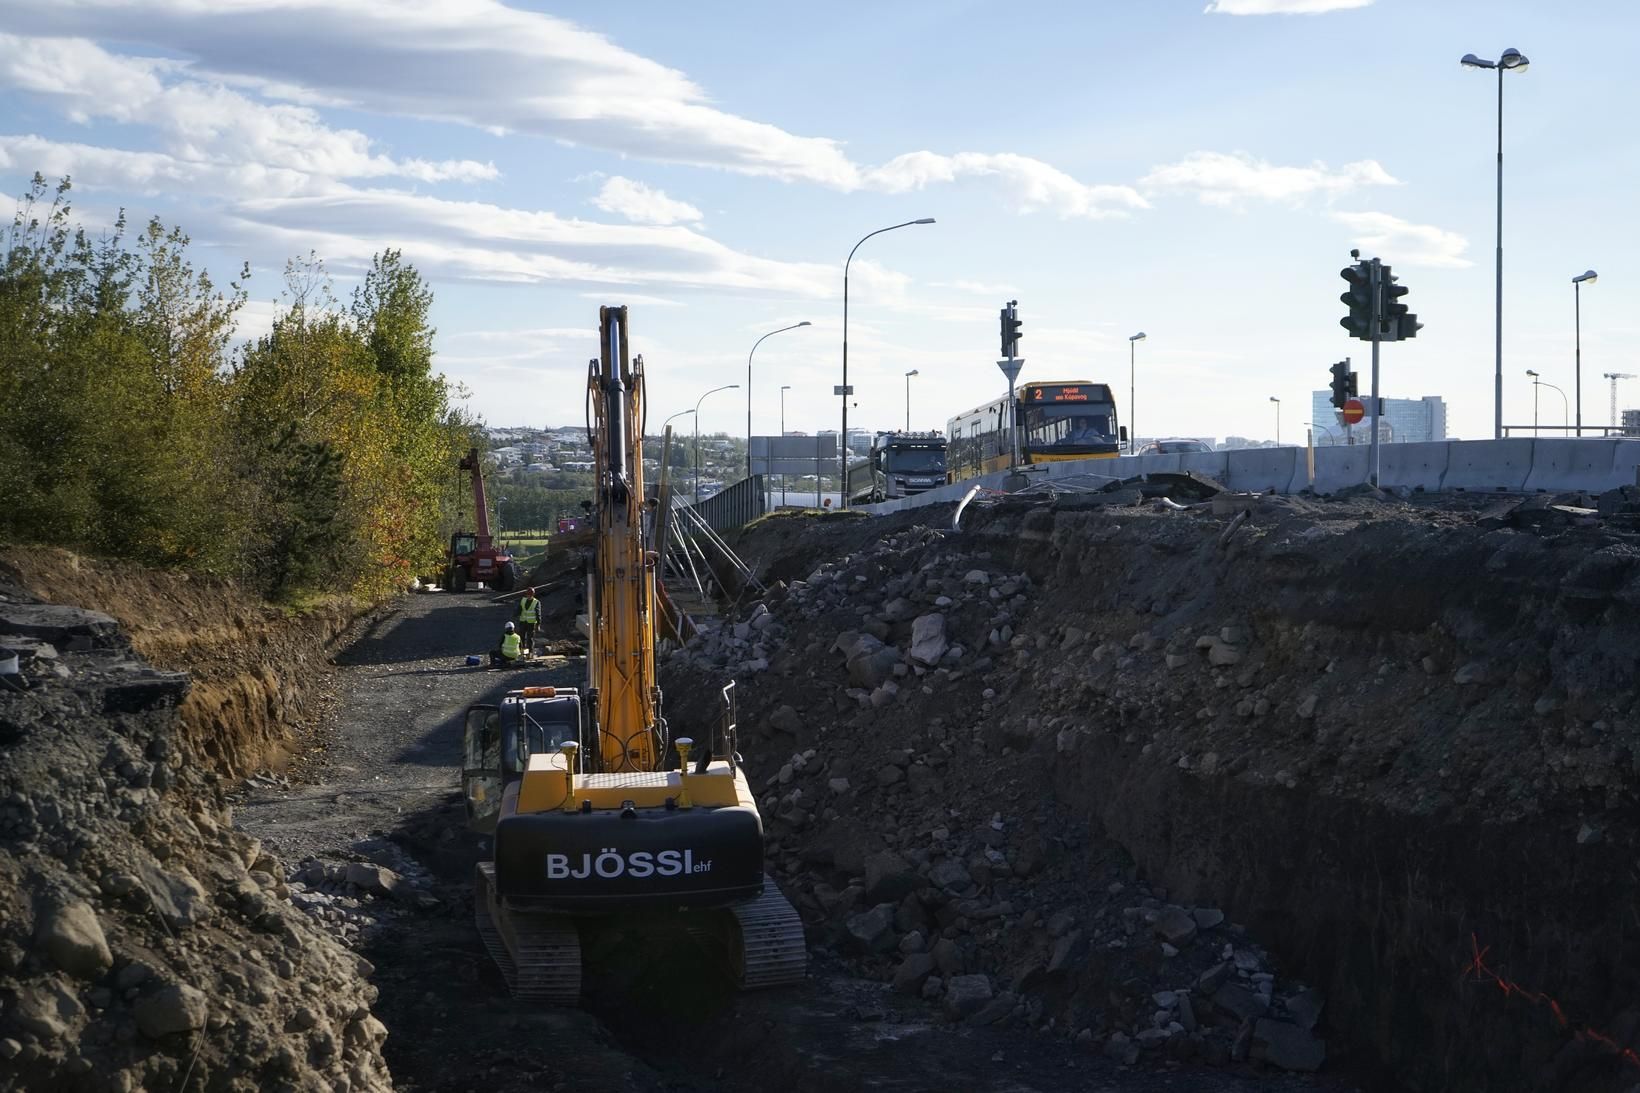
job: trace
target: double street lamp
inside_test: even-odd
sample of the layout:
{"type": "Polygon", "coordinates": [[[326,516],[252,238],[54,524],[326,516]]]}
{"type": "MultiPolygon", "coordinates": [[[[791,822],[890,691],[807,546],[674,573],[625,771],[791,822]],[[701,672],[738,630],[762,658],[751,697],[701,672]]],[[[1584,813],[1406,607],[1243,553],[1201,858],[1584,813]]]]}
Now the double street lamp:
{"type": "Polygon", "coordinates": [[[1574,331],[1575,353],[1575,385],[1577,408],[1576,418],[1577,434],[1581,438],[1582,427],[1581,412],[1581,355],[1580,332],[1580,290],[1583,283],[1594,283],[1597,279],[1597,272],[1591,269],[1572,278],[1574,289],[1574,331]]]}
{"type": "Polygon", "coordinates": [[[705,398],[714,393],[725,390],[738,389],[739,384],[731,384],[710,389],[701,396],[694,411],[694,487],[693,491],[695,505],[700,502],[700,481],[701,461],[699,439],[699,408],[705,398]]]}
{"type": "Polygon", "coordinates": [[[909,411],[910,403],[910,378],[920,374],[918,369],[913,369],[905,372],[906,395],[905,402],[905,430],[909,433],[911,428],[910,423],[910,415],[909,411]]]}
{"type": "Polygon", "coordinates": [[[1497,62],[1482,59],[1471,53],[1463,56],[1460,63],[1467,67],[1497,70],[1498,76],[1496,217],[1495,332],[1495,440],[1503,437],[1502,298],[1503,260],[1502,236],[1503,150],[1503,72],[1510,70],[1526,71],[1529,63],[1527,58],[1516,49],[1510,48],[1504,51],[1497,62]]]}
{"type": "Polygon", "coordinates": [[[762,341],[776,334],[811,325],[810,321],[802,321],[764,334],[755,342],[748,354],[747,411],[747,441],[746,474],[748,479],[752,477],[751,441],[753,436],[752,425],[752,358],[762,341]]]}
{"type": "Polygon", "coordinates": [[[855,253],[866,240],[876,235],[909,226],[934,224],[936,219],[928,217],[889,226],[869,233],[858,241],[851,250],[845,262],[843,294],[843,352],[842,383],[838,390],[842,400],[842,429],[839,439],[840,477],[839,481],[840,499],[840,508],[848,508],[847,470],[849,457],[848,438],[848,403],[849,399],[848,362],[849,266],[855,253]]]}

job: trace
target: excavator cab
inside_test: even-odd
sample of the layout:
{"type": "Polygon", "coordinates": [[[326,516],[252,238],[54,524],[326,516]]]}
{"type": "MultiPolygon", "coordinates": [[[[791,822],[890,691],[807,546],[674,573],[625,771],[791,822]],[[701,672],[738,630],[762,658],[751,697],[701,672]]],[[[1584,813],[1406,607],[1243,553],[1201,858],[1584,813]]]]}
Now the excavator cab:
{"type": "Polygon", "coordinates": [[[462,783],[470,828],[486,833],[494,832],[507,787],[521,779],[532,755],[560,754],[565,743],[581,744],[582,710],[580,693],[574,688],[528,687],[506,693],[499,705],[476,705],[468,708],[465,719],[462,783]]]}
{"type": "Polygon", "coordinates": [[[463,759],[461,778],[469,828],[482,833],[493,833],[499,814],[502,801],[502,738],[499,707],[493,705],[476,705],[467,709],[465,717],[463,759]]]}

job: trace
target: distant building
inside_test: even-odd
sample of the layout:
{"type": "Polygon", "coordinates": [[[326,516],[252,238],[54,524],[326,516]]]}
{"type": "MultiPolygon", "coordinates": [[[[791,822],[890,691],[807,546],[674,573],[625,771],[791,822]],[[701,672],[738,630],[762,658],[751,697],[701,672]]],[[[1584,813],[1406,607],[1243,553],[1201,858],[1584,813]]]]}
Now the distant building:
{"type": "Polygon", "coordinates": [[[1620,422],[1622,427],[1622,436],[1640,436],[1640,409],[1626,409],[1621,412],[1620,422]]]}
{"type": "MultiPolygon", "coordinates": [[[[1386,442],[1418,442],[1441,441],[1448,439],[1446,407],[1442,396],[1425,396],[1417,399],[1384,397],[1384,412],[1381,419],[1381,439],[1386,442]]],[[[1318,444],[1328,443],[1329,436],[1341,442],[1345,431],[1337,411],[1330,403],[1330,391],[1312,391],[1311,420],[1327,428],[1317,430],[1316,439],[1318,444]]],[[[1368,442],[1370,435],[1365,419],[1354,428],[1357,442],[1368,442]]],[[[1365,406],[1371,401],[1365,396],[1360,397],[1365,406]]]]}

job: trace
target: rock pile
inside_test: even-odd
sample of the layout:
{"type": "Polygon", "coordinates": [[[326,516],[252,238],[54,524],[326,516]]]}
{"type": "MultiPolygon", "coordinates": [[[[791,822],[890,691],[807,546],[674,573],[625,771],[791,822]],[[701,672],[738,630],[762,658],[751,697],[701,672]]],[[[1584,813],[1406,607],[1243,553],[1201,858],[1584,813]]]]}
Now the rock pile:
{"type": "MultiPolygon", "coordinates": [[[[1017,1026],[1078,1041],[1130,1064],[1145,1054],[1220,1064],[1252,1059],[1295,1070],[1315,1070],[1326,1056],[1316,1026],[1322,1005],[1314,993],[1278,977],[1263,949],[1215,908],[1171,902],[1165,889],[1143,883],[1119,849],[1081,833],[1056,805],[1031,750],[1040,739],[1051,750],[1059,725],[1010,713],[1020,670],[1111,652],[1085,646],[1086,632],[1042,626],[1041,590],[1033,579],[940,530],[912,528],[822,565],[675,655],[670,669],[788,677],[763,717],[742,718],[744,732],[755,733],[770,865],[828,955],[902,993],[922,997],[952,1023],[1017,1026]]],[[[1198,654],[1215,665],[1232,663],[1243,636],[1227,629],[1198,654]]]]}
{"type": "Polygon", "coordinates": [[[113,620],[93,612],[30,602],[14,588],[0,585],[0,644],[21,650],[21,673],[0,678],[0,1066],[6,1088],[117,1091],[183,1088],[385,1090],[392,1086],[380,1052],[386,1031],[372,1014],[368,968],[291,906],[285,867],[232,827],[219,782],[177,745],[177,708],[190,687],[186,675],[156,671],[135,659],[113,620]]]}

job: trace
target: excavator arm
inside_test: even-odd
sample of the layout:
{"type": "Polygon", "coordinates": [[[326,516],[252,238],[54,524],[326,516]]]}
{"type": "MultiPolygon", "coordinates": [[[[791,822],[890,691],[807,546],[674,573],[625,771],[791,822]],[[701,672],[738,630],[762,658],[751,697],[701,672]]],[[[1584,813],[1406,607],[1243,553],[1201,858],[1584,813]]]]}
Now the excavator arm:
{"type": "Polygon", "coordinates": [[[609,772],[657,770],[667,745],[655,664],[656,556],[648,547],[642,449],[644,382],[642,357],[629,358],[626,307],[600,308],[600,356],[589,364],[588,397],[592,407],[590,439],[597,477],[596,548],[588,574],[589,682],[601,770],[609,772]]]}

